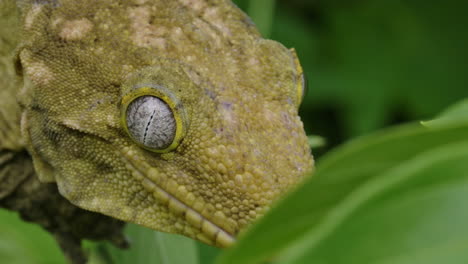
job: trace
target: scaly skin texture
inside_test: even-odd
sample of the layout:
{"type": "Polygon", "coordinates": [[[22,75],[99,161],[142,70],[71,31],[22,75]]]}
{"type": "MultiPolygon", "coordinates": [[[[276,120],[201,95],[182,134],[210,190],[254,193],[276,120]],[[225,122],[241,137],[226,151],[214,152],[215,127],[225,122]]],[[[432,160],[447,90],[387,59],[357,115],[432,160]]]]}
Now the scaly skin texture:
{"type": "Polygon", "coordinates": [[[239,232],[264,213],[273,201],[301,180],[306,172],[311,170],[313,162],[302,124],[297,114],[300,101],[301,70],[294,52],[274,41],[262,39],[248,17],[228,0],[214,0],[54,1],[20,1],[22,38],[17,49],[17,73],[25,78],[17,92],[20,108],[21,138],[33,160],[35,172],[42,182],[57,182],[59,192],[76,206],[162,231],[182,234],[216,246],[230,246],[239,232]],[[184,134],[179,145],[168,153],[156,153],[143,148],[129,137],[122,121],[122,99],[128,91],[142,83],[161,87],[180,103],[176,111],[183,111],[184,134]]]}
{"type": "Polygon", "coordinates": [[[81,239],[108,240],[122,249],[128,246],[126,241],[122,234],[123,222],[97,213],[85,210],[75,206],[59,194],[56,183],[41,183],[36,174],[30,154],[26,151],[26,145],[20,133],[20,121],[21,110],[15,99],[18,88],[21,82],[16,78],[13,61],[14,51],[18,41],[19,24],[15,4],[11,2],[0,1],[0,150],[0,207],[18,212],[23,220],[37,223],[51,234],[57,241],[66,256],[72,263],[81,264],[86,262],[86,255],[81,248],[81,239]]]}

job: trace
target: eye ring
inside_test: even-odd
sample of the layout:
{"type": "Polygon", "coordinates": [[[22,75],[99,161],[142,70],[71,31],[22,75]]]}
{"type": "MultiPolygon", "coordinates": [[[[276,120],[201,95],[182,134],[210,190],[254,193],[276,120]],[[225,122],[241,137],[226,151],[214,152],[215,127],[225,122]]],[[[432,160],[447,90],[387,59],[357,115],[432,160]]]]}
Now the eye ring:
{"type": "MultiPolygon", "coordinates": [[[[130,92],[122,97],[121,120],[125,131],[136,144],[145,149],[157,153],[166,153],[171,151],[178,147],[185,135],[187,127],[186,116],[183,108],[180,102],[168,91],[163,87],[151,85],[141,85],[140,87],[136,87],[130,92]],[[129,111],[132,111],[132,116],[134,116],[136,109],[132,106],[137,103],[140,104],[151,104],[151,107],[161,112],[166,121],[168,127],[164,127],[164,123],[156,128],[163,128],[165,134],[160,135],[166,140],[171,139],[171,142],[160,142],[154,141],[159,144],[150,144],[140,138],[143,132],[146,140],[146,133],[151,121],[147,123],[144,133],[140,128],[134,128],[134,123],[143,123],[140,121],[129,120],[129,111]],[[167,123],[168,118],[173,118],[173,122],[167,123]]],[[[148,108],[146,106],[142,108],[144,112],[148,108]]],[[[137,113],[140,116],[145,114],[143,113],[137,113]]],[[[155,133],[159,131],[151,131],[155,133]]]]}

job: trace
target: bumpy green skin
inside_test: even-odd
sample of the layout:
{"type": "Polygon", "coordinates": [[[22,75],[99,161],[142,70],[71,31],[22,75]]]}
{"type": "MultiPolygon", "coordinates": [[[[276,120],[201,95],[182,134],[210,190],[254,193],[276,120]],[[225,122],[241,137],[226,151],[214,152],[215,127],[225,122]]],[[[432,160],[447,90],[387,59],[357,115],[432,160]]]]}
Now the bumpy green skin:
{"type": "Polygon", "coordinates": [[[18,48],[18,72],[24,75],[24,83],[17,93],[21,108],[21,137],[33,159],[34,168],[41,181],[57,183],[60,193],[77,206],[162,231],[182,234],[218,246],[229,246],[236,235],[264,212],[272,202],[302,179],[304,174],[312,168],[313,162],[303,128],[297,112],[300,103],[297,88],[301,80],[301,73],[294,54],[277,42],[262,39],[248,17],[228,0],[163,0],[106,1],[84,0],[80,1],[21,1],[23,37],[18,48]],[[143,149],[130,139],[121,122],[121,101],[127,87],[138,84],[140,80],[150,80],[156,85],[164,85],[181,103],[186,114],[186,132],[179,146],[169,153],[159,154],[143,149]],[[138,74],[154,68],[152,77],[138,74]]]}
{"type": "Polygon", "coordinates": [[[20,133],[20,123],[21,109],[15,99],[20,82],[16,76],[13,61],[14,51],[18,42],[19,23],[14,2],[0,1],[0,150],[0,207],[18,212],[24,220],[36,223],[51,233],[61,247],[64,253],[71,263],[86,263],[86,255],[81,248],[81,239],[108,240],[118,247],[124,248],[128,246],[122,234],[124,223],[118,220],[93,212],[82,209],[72,204],[59,194],[56,183],[40,183],[36,174],[30,154],[26,150],[26,145],[20,133]]]}

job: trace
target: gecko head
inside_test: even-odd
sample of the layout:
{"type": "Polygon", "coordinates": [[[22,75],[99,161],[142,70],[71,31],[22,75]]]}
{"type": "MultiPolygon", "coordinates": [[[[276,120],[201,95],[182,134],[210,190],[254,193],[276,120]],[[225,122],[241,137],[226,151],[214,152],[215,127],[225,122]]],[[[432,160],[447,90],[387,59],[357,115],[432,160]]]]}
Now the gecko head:
{"type": "MultiPolygon", "coordinates": [[[[297,116],[297,110],[303,87],[302,74],[292,68],[290,73],[276,78],[287,78],[289,87],[284,95],[272,91],[273,95],[246,88],[226,87],[220,88],[206,80],[191,67],[176,61],[160,60],[157,66],[146,67],[129,75],[122,86],[121,97],[121,123],[128,137],[118,145],[127,146],[122,149],[122,156],[148,191],[153,193],[156,203],[168,208],[170,213],[182,219],[179,227],[181,232],[211,244],[226,246],[230,244],[237,233],[265,212],[274,199],[298,182],[311,165],[310,153],[300,120],[297,116]]],[[[272,85],[282,80],[270,80],[272,85]]]]}
{"type": "Polygon", "coordinates": [[[182,20],[159,21],[158,29],[147,25],[144,14],[156,9],[136,9],[131,5],[118,17],[110,16],[109,7],[90,1],[96,13],[94,17],[81,18],[79,12],[60,11],[65,5],[56,7],[48,16],[37,14],[27,30],[32,37],[31,46],[25,45],[18,53],[25,77],[25,85],[19,96],[23,108],[22,131],[33,159],[36,171],[41,180],[56,182],[62,195],[78,206],[162,231],[182,234],[216,246],[229,246],[238,234],[267,210],[273,202],[299,182],[312,168],[313,162],[298,111],[304,88],[302,71],[294,51],[287,49],[277,42],[261,39],[255,29],[245,22],[245,16],[232,6],[215,12],[230,13],[210,26],[193,14],[193,10],[176,6],[160,7],[182,20]],[[64,38],[64,28],[79,27],[79,38],[69,34],[64,38]],[[137,21],[140,29],[134,28],[137,21]]]}

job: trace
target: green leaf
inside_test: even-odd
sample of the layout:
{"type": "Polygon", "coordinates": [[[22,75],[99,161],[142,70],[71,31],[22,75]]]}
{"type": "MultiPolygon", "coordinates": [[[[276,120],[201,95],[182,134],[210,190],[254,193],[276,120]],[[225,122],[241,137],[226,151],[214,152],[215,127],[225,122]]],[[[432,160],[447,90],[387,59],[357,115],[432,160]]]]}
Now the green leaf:
{"type": "Polygon", "coordinates": [[[326,145],[326,139],[320,136],[314,135],[309,135],[308,138],[309,144],[312,149],[323,147],[326,145]]]}
{"type": "Polygon", "coordinates": [[[62,254],[58,245],[51,235],[35,224],[25,222],[19,218],[17,214],[12,212],[1,209],[0,212],[0,262],[3,263],[16,264],[16,263],[59,264],[66,263],[65,257],[62,254]]]}
{"type": "Polygon", "coordinates": [[[310,178],[298,189],[281,202],[274,208],[259,222],[248,231],[233,248],[222,255],[218,263],[255,263],[273,257],[299,239],[303,238],[304,234],[319,227],[331,213],[353,193],[369,182],[374,181],[386,172],[421,153],[434,148],[455,142],[462,141],[468,137],[468,126],[452,124],[452,125],[428,129],[415,124],[391,129],[355,140],[325,156],[318,164],[316,174],[310,178]]]}
{"type": "Polygon", "coordinates": [[[468,122],[468,98],[465,99],[453,105],[444,111],[433,120],[424,122],[421,122],[424,126],[429,127],[431,127],[443,125],[450,122],[468,122]]]}
{"type": "Polygon", "coordinates": [[[131,248],[128,250],[119,250],[112,247],[108,247],[108,251],[112,257],[113,261],[112,263],[121,264],[153,264],[198,264],[198,254],[196,242],[191,239],[178,235],[164,233],[150,230],[146,228],[131,224],[127,228],[126,233],[128,236],[131,243],[131,248]]]}
{"type": "Polygon", "coordinates": [[[447,263],[444,259],[448,256],[457,260],[449,263],[466,263],[468,259],[468,230],[466,226],[468,219],[468,206],[465,202],[468,198],[468,141],[433,149],[414,158],[377,177],[354,192],[342,203],[335,208],[319,225],[312,229],[299,240],[292,243],[278,262],[283,264],[298,263],[437,263],[447,263]],[[339,250],[340,254],[333,254],[339,250]]]}
{"type": "Polygon", "coordinates": [[[199,242],[197,242],[198,247],[199,257],[200,263],[205,264],[209,264],[214,263],[216,258],[222,250],[222,249],[215,247],[199,242]]]}

